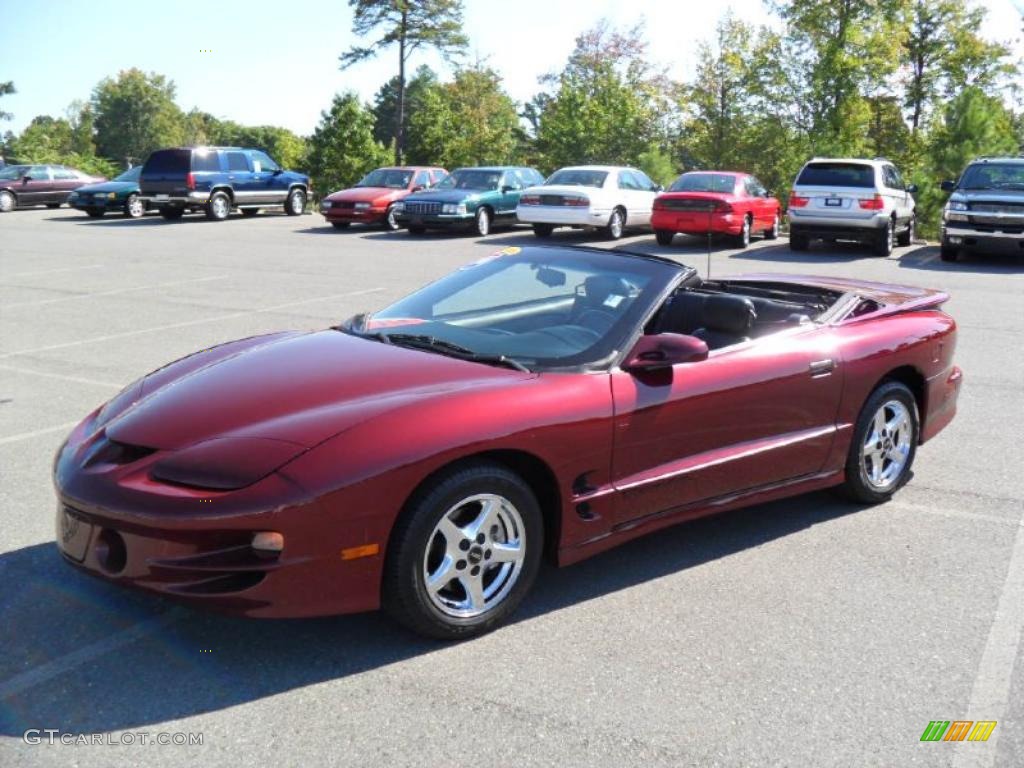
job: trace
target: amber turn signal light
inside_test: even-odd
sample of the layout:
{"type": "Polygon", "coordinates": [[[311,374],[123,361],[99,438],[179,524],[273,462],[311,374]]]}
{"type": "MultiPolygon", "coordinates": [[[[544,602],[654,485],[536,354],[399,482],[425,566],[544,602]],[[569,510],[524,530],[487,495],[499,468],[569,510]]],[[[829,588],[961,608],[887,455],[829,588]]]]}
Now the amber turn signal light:
{"type": "Polygon", "coordinates": [[[252,549],[262,553],[275,554],[280,553],[284,547],[284,538],[282,534],[275,532],[259,532],[254,535],[251,544],[252,549]]]}
{"type": "Polygon", "coordinates": [[[341,550],[341,556],[342,560],[350,560],[377,555],[380,549],[378,543],[373,543],[354,547],[347,548],[341,550]]]}

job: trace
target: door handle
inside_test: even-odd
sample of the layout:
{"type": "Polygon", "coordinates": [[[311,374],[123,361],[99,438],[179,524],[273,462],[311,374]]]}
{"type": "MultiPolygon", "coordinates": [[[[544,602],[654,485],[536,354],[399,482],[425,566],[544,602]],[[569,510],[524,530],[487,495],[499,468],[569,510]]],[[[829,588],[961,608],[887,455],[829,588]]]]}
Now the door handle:
{"type": "Polygon", "coordinates": [[[812,377],[823,376],[831,374],[836,369],[836,363],[834,359],[823,359],[825,360],[814,361],[810,363],[809,370],[812,377]]]}

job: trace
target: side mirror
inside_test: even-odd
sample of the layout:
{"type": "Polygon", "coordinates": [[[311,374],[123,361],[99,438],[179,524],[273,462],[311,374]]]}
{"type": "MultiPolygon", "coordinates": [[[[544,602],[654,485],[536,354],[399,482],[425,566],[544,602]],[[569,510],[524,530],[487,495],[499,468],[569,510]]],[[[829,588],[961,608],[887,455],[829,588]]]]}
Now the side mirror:
{"type": "Polygon", "coordinates": [[[660,193],[665,191],[665,189],[663,185],[659,184],[657,185],[656,185],[653,191],[657,192],[655,193],[660,193]]]}
{"type": "Polygon", "coordinates": [[[645,335],[640,338],[627,357],[622,367],[625,371],[634,372],[650,371],[667,368],[679,364],[703,361],[708,358],[708,348],[706,342],[693,336],[669,333],[645,335]]]}
{"type": "Polygon", "coordinates": [[[424,190],[426,187],[423,185],[415,185],[411,188],[411,192],[416,192],[424,190]]]}
{"type": "Polygon", "coordinates": [[[951,180],[943,180],[940,186],[942,191],[945,192],[950,193],[954,191],[956,187],[956,183],[951,180]]]}
{"type": "Polygon", "coordinates": [[[912,194],[913,194],[917,193],[918,189],[917,185],[913,184],[911,184],[906,187],[906,192],[912,194]]]}
{"type": "Polygon", "coordinates": [[[22,177],[22,181],[25,182],[31,181],[32,179],[31,175],[27,174],[26,174],[22,177]]]}
{"type": "Polygon", "coordinates": [[[272,172],[274,176],[275,176],[279,175],[283,173],[283,169],[279,168],[277,168],[272,172]]]}
{"type": "Polygon", "coordinates": [[[508,185],[501,186],[501,193],[504,194],[515,191],[519,191],[520,188],[508,185]]]}

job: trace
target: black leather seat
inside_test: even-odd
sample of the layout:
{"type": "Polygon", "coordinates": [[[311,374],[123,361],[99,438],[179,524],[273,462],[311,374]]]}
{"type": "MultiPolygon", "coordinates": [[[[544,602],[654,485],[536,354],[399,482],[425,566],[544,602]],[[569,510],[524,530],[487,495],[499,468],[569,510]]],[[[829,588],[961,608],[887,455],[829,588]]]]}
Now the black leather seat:
{"type": "Polygon", "coordinates": [[[629,301],[631,287],[623,278],[606,275],[593,275],[586,278],[583,284],[584,292],[576,296],[570,322],[603,334],[613,325],[618,314],[629,301]]]}
{"type": "Polygon", "coordinates": [[[694,331],[692,335],[704,340],[710,349],[716,349],[750,340],[750,331],[758,315],[751,300],[745,297],[725,294],[709,295],[702,305],[702,326],[694,331]]]}
{"type": "Polygon", "coordinates": [[[704,302],[709,298],[710,294],[698,293],[687,290],[682,290],[673,295],[658,314],[652,329],[652,333],[663,333],[692,334],[702,323],[704,302]]]}

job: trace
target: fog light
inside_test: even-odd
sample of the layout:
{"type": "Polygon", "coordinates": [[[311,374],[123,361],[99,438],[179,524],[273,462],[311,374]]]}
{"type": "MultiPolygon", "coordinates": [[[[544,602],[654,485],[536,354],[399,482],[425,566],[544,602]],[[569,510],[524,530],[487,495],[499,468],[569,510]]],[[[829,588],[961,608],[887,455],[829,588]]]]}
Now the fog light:
{"type": "Polygon", "coordinates": [[[259,532],[254,535],[252,540],[251,547],[258,552],[266,554],[278,554],[284,549],[284,538],[282,534],[275,532],[259,532]]]}
{"type": "Polygon", "coordinates": [[[961,244],[963,238],[959,236],[951,236],[947,238],[950,244],[957,245],[961,244]]]}
{"type": "Polygon", "coordinates": [[[110,529],[102,529],[99,535],[95,547],[95,553],[96,559],[102,569],[108,574],[115,575],[124,570],[127,558],[126,545],[120,534],[110,529]]]}

